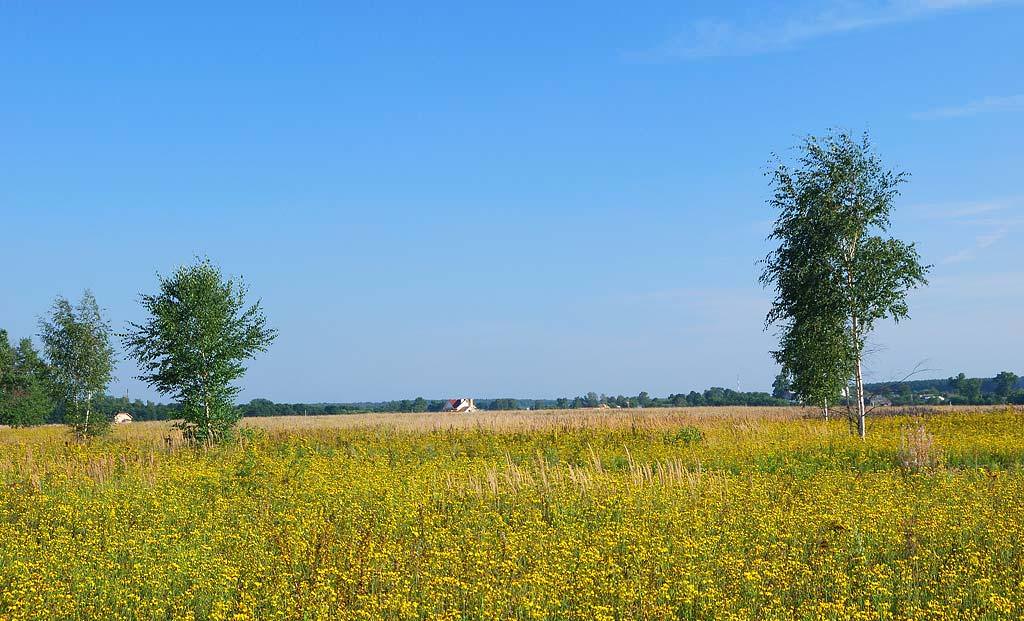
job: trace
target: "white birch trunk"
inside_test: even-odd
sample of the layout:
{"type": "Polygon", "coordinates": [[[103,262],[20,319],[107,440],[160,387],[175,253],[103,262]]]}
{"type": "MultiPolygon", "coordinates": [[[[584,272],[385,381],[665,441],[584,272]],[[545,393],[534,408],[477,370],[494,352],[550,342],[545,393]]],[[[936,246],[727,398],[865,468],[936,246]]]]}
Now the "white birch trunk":
{"type": "Polygon", "coordinates": [[[852,316],[852,333],[855,350],[856,364],[855,385],[856,393],[855,397],[857,410],[857,425],[858,433],[861,439],[866,439],[866,414],[862,370],[861,351],[858,342],[858,325],[857,316],[852,316]]]}
{"type": "Polygon", "coordinates": [[[866,414],[863,383],[860,354],[857,357],[856,376],[857,402],[858,414],[858,432],[862,440],[866,437],[866,414]]]}
{"type": "Polygon", "coordinates": [[[89,435],[89,428],[91,412],[91,393],[87,392],[85,405],[86,409],[84,421],[84,435],[89,435]]]}

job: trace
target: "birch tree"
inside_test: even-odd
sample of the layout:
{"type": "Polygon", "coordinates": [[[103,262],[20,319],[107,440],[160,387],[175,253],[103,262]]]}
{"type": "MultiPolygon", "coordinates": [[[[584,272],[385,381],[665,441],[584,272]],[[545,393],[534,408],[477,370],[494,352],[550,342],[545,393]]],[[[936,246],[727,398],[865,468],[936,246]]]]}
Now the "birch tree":
{"type": "Polygon", "coordinates": [[[111,328],[91,291],[86,290],[77,306],[73,306],[66,298],[59,296],[55,299],[48,318],[40,321],[40,336],[49,370],[49,378],[56,400],[64,406],[64,422],[69,425],[79,439],[105,433],[109,428],[109,421],[106,416],[94,410],[94,400],[103,394],[113,377],[114,361],[114,350],[111,344],[111,328]]]}
{"type": "Polygon", "coordinates": [[[897,322],[908,317],[907,292],[925,284],[929,266],[922,265],[915,246],[887,236],[894,202],[908,175],[885,168],[865,135],[859,141],[846,133],[831,133],[821,138],[810,136],[802,142],[798,159],[792,167],[781,161],[770,175],[774,192],[769,204],[779,212],[769,239],[779,244],[765,259],[761,282],[774,290],[775,298],[765,323],[781,327],[780,342],[790,364],[806,365],[814,376],[832,378],[832,372],[821,367],[828,361],[837,361],[838,369],[852,376],[856,425],[859,436],[866,437],[866,417],[862,358],[866,340],[878,320],[891,319],[897,322]]]}
{"type": "Polygon", "coordinates": [[[246,372],[245,361],[266,350],[276,336],[276,331],[268,327],[259,301],[246,307],[247,289],[242,281],[223,277],[220,269],[206,259],[193,265],[180,267],[170,278],[159,277],[159,292],[141,296],[141,304],[149,316],[143,324],[131,323],[122,338],[126,351],[139,363],[142,373],[138,378],[179,403],[183,420],[179,425],[187,439],[196,442],[214,442],[223,439],[240,417],[234,401],[240,389],[234,383],[246,372]]]}

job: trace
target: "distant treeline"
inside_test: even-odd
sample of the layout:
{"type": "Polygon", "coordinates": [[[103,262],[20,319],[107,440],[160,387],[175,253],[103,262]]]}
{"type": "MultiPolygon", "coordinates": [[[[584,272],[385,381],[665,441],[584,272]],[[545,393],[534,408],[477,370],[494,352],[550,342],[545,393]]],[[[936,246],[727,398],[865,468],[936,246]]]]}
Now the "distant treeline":
{"type": "Polygon", "coordinates": [[[968,378],[962,373],[946,379],[931,379],[865,384],[866,391],[870,394],[889,401],[895,405],[911,405],[925,403],[944,403],[952,405],[988,405],[1004,403],[1024,404],[1024,379],[1016,374],[1008,371],[1004,371],[991,378],[968,378]]]}
{"type": "MultiPolygon", "coordinates": [[[[481,410],[512,410],[608,408],[650,408],[714,406],[785,406],[794,404],[786,395],[774,396],[766,392],[746,392],[713,386],[702,392],[693,391],[652,398],[646,391],[634,396],[609,396],[592,392],[571,398],[545,399],[501,398],[476,399],[475,403],[481,410]]],[[[1024,379],[1014,376],[1015,389],[1009,393],[997,378],[966,378],[961,375],[952,378],[866,384],[865,388],[872,397],[884,398],[896,405],[931,404],[942,403],[954,405],[1013,403],[1024,403],[1024,379]]],[[[331,415],[378,412],[440,412],[446,400],[418,398],[412,399],[376,402],[330,403],[276,403],[267,399],[254,399],[238,406],[240,413],[247,417],[293,415],[331,415]]],[[[97,410],[109,417],[118,412],[129,412],[135,420],[170,420],[178,417],[178,406],[107,395],[97,401],[97,410]]],[[[57,407],[48,418],[49,422],[63,422],[63,411],[57,407]]]]}
{"type": "MultiPolygon", "coordinates": [[[[134,420],[140,421],[145,420],[172,420],[179,417],[177,404],[156,403],[151,401],[131,400],[125,397],[115,397],[107,395],[99,399],[96,405],[97,410],[108,417],[112,417],[115,413],[126,412],[131,414],[134,420]]],[[[53,415],[58,419],[51,422],[60,422],[61,413],[59,409],[53,415]]]]}
{"type": "MultiPolygon", "coordinates": [[[[634,397],[599,395],[593,392],[572,398],[544,399],[492,398],[474,400],[479,409],[494,411],[540,409],[570,409],[606,407],[612,408],[714,406],[745,405],[760,406],[788,405],[792,403],[763,392],[739,392],[724,388],[714,387],[701,393],[693,391],[687,394],[674,394],[664,398],[650,397],[645,391],[634,397]]],[[[265,399],[255,399],[240,407],[244,416],[305,415],[340,414],[363,412],[440,412],[446,400],[430,400],[419,397],[415,399],[380,402],[299,404],[276,403],[265,399]]]]}
{"type": "MultiPolygon", "coordinates": [[[[772,406],[791,405],[790,401],[774,397],[766,392],[741,392],[714,386],[706,391],[674,394],[664,398],[650,397],[645,391],[633,397],[599,395],[593,392],[572,398],[544,399],[497,398],[475,399],[476,407],[487,410],[571,409],[605,407],[613,408],[713,406],[772,406]]],[[[254,399],[238,406],[241,414],[248,417],[292,415],[331,415],[378,412],[440,412],[447,400],[419,398],[379,402],[325,403],[276,403],[267,399],[254,399]]],[[[169,420],[178,417],[178,406],[122,397],[104,396],[98,400],[97,409],[108,417],[119,412],[128,412],[136,420],[169,420]]],[[[62,422],[62,412],[57,408],[49,418],[50,422],[62,422]]]]}
{"type": "Polygon", "coordinates": [[[620,395],[612,397],[591,392],[571,399],[563,398],[552,400],[543,400],[525,401],[521,403],[533,404],[534,408],[555,408],[560,409],[591,408],[605,406],[618,408],[685,407],[712,406],[765,406],[790,405],[789,401],[774,396],[766,392],[746,392],[718,387],[712,387],[702,392],[692,391],[688,393],[671,394],[666,397],[651,397],[646,391],[630,397],[620,395]]]}

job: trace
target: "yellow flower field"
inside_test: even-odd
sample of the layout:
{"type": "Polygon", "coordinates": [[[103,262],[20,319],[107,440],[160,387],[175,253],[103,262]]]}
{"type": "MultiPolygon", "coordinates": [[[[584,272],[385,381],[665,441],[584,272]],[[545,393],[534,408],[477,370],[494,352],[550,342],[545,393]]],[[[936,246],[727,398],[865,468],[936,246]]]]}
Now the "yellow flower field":
{"type": "Polygon", "coordinates": [[[557,413],[341,417],[313,422],[297,419],[250,421],[237,443],[196,450],[178,446],[165,423],[145,423],[117,428],[113,436],[88,445],[71,442],[61,427],[0,431],[0,620],[47,619],[1020,619],[1024,615],[1024,413],[1018,410],[872,418],[866,443],[852,436],[846,422],[804,418],[802,413],[679,411],[656,413],[557,413]]]}

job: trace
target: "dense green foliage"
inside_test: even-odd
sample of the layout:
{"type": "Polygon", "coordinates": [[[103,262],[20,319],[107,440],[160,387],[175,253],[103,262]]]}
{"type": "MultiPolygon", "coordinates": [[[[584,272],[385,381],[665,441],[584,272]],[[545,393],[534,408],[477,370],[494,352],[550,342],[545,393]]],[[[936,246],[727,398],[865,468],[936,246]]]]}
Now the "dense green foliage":
{"type": "Polygon", "coordinates": [[[44,347],[48,368],[47,373],[55,398],[63,408],[63,422],[71,426],[78,438],[100,435],[108,431],[110,419],[95,410],[95,400],[102,395],[113,377],[114,351],[110,342],[111,328],[91,291],[86,290],[77,306],[73,307],[67,299],[57,296],[47,320],[40,321],[40,337],[44,347]]]}
{"type": "Polygon", "coordinates": [[[877,321],[890,318],[897,321],[908,317],[907,292],[926,283],[927,266],[922,265],[914,245],[883,236],[889,229],[894,200],[907,175],[885,169],[866,136],[859,142],[844,132],[819,138],[810,136],[803,141],[797,163],[792,168],[781,161],[771,175],[774,193],[769,205],[779,213],[769,239],[779,244],[765,259],[761,281],[775,296],[765,323],[779,326],[780,347],[773,356],[794,378],[793,387],[807,401],[823,405],[852,380],[859,435],[865,435],[865,408],[861,360],[866,339],[877,321]]]}
{"type": "Polygon", "coordinates": [[[849,380],[853,375],[852,357],[846,349],[849,343],[843,325],[839,322],[823,320],[811,316],[792,321],[780,334],[780,347],[772,355],[782,367],[782,374],[787,377],[790,390],[804,402],[822,408],[825,418],[829,418],[829,408],[838,403],[849,380]]]}
{"type": "Polygon", "coordinates": [[[30,339],[21,339],[15,348],[10,345],[6,331],[0,329],[0,424],[15,426],[29,426],[43,423],[53,408],[48,381],[46,364],[41,360],[30,339]]]}
{"type": "Polygon", "coordinates": [[[183,429],[189,438],[199,442],[217,441],[224,437],[241,415],[234,401],[240,389],[234,384],[245,372],[244,361],[265,350],[276,336],[276,331],[268,327],[259,302],[246,308],[246,288],[242,282],[224,278],[219,269],[206,259],[193,265],[180,267],[170,278],[159,277],[160,291],[156,294],[141,295],[141,304],[149,316],[143,324],[131,323],[129,331],[123,337],[124,346],[144,371],[138,378],[179,402],[183,429]]]}
{"type": "Polygon", "coordinates": [[[995,382],[995,394],[1005,403],[1015,396],[1016,389],[1020,379],[1016,374],[1008,371],[1002,371],[994,378],[995,382]]]}

